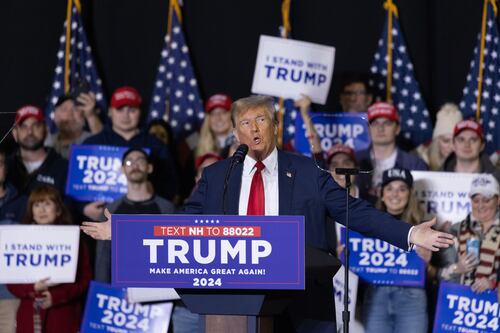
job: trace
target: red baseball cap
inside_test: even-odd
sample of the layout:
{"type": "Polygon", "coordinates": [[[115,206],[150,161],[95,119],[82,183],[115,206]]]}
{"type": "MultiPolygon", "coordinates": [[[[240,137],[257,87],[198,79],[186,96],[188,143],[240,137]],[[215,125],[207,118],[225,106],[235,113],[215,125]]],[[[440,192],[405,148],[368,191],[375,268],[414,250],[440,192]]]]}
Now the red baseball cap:
{"type": "Polygon", "coordinates": [[[483,132],[481,125],[476,122],[477,121],[471,120],[462,120],[461,122],[457,123],[455,127],[454,128],[454,132],[453,137],[455,137],[460,133],[465,130],[470,130],[475,132],[482,140],[484,139],[483,132]]]}
{"type": "Polygon", "coordinates": [[[41,108],[38,107],[33,105],[27,105],[22,107],[16,111],[15,122],[16,124],[20,124],[25,120],[32,117],[36,119],[37,121],[42,122],[44,121],[44,114],[41,108]]]}
{"type": "Polygon", "coordinates": [[[233,102],[231,97],[227,95],[223,94],[215,94],[210,97],[206,103],[205,108],[205,113],[209,113],[214,109],[219,107],[222,108],[227,111],[230,111],[232,102],[233,102]]]}
{"type": "Polygon", "coordinates": [[[140,107],[141,101],[142,103],[141,97],[139,93],[135,88],[127,86],[117,88],[114,92],[111,99],[111,107],[115,108],[119,108],[125,106],[136,107],[136,108],[140,107]]]}
{"type": "Polygon", "coordinates": [[[195,159],[195,170],[199,170],[200,167],[206,160],[211,158],[219,161],[223,159],[222,157],[217,154],[213,153],[209,153],[202,155],[195,159]]]}
{"type": "Polygon", "coordinates": [[[374,120],[378,118],[386,118],[392,121],[398,122],[399,124],[399,118],[398,113],[395,107],[391,104],[384,102],[378,102],[371,105],[368,109],[368,122],[370,123],[374,120]]]}
{"type": "Polygon", "coordinates": [[[327,164],[330,164],[331,161],[334,156],[339,153],[343,153],[347,155],[356,163],[356,160],[354,150],[348,146],[339,143],[331,147],[327,154],[327,164]]]}

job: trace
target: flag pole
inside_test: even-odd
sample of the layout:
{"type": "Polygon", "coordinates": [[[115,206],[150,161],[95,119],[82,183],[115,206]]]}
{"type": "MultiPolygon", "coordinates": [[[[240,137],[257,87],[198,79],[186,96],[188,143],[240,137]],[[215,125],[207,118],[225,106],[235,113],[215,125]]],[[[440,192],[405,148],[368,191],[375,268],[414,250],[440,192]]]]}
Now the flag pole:
{"type": "Polygon", "coordinates": [[[494,12],[495,18],[497,15],[497,8],[495,2],[492,0],[484,0],[482,19],[480,47],[479,60],[479,71],[477,79],[478,80],[478,84],[476,102],[476,119],[479,123],[481,117],[480,114],[481,105],[482,87],[483,75],[484,57],[485,39],[486,31],[487,11],[488,1],[492,5],[494,12]]]}
{"type": "Polygon", "coordinates": [[[392,20],[394,16],[398,17],[398,12],[396,7],[392,0],[386,0],[384,4],[384,9],[387,10],[388,19],[387,38],[387,66],[386,89],[386,102],[392,103],[392,68],[393,48],[392,31],[393,27],[392,20]]]}
{"type": "Polygon", "coordinates": [[[73,0],[68,0],[67,3],[66,27],[65,44],[65,54],[64,77],[64,93],[67,94],[70,88],[69,81],[69,58],[70,50],[71,28],[71,16],[72,6],[73,0]]]}
{"type": "MultiPolygon", "coordinates": [[[[290,8],[291,0],[283,0],[281,5],[282,21],[281,37],[287,39],[291,30],[290,17],[290,8]]],[[[285,110],[284,105],[284,100],[281,96],[278,103],[279,104],[278,117],[278,139],[277,145],[280,149],[283,144],[283,138],[284,114],[285,110]]]]}

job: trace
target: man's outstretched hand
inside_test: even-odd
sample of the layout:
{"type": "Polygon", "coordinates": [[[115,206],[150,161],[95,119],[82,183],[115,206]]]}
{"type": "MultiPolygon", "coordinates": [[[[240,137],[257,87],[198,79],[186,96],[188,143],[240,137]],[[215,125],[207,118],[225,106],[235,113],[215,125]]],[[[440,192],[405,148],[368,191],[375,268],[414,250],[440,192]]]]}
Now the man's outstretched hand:
{"type": "Polygon", "coordinates": [[[97,240],[111,240],[111,214],[106,207],[104,214],[106,218],[106,222],[82,222],[80,229],[85,233],[91,237],[97,240]]]}
{"type": "Polygon", "coordinates": [[[410,243],[411,243],[435,252],[440,250],[442,248],[447,248],[454,243],[452,235],[444,232],[440,232],[430,228],[436,224],[436,216],[432,220],[422,223],[414,227],[411,233],[410,238],[410,243]]]}

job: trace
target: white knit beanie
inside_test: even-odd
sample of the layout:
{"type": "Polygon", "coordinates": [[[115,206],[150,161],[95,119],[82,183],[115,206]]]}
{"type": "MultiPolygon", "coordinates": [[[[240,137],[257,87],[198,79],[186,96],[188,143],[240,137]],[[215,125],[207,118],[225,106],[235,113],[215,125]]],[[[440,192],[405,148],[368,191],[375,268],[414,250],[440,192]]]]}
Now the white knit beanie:
{"type": "Polygon", "coordinates": [[[447,103],[441,107],[436,116],[436,122],[433,133],[433,139],[434,139],[441,135],[452,134],[454,129],[455,125],[463,119],[462,115],[456,104],[451,103],[447,103]]]}

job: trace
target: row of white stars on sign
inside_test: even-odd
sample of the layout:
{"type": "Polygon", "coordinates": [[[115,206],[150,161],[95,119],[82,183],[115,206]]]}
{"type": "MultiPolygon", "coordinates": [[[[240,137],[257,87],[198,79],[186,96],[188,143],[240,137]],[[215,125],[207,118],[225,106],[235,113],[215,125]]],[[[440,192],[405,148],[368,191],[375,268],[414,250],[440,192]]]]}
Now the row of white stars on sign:
{"type": "Polygon", "coordinates": [[[199,224],[219,224],[220,222],[219,220],[207,219],[203,220],[205,219],[199,219],[201,220],[196,219],[195,218],[194,223],[199,224]]]}

